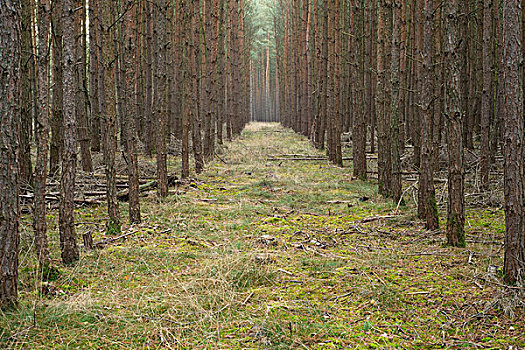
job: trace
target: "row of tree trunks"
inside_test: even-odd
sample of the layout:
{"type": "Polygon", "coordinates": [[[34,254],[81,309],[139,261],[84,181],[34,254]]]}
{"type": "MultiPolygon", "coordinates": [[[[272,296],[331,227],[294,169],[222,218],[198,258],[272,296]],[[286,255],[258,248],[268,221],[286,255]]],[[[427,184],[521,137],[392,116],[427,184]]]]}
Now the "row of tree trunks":
{"type": "MultiPolygon", "coordinates": [[[[353,157],[353,173],[356,178],[366,179],[367,171],[366,151],[378,152],[378,191],[398,204],[403,204],[401,158],[405,159],[418,173],[418,213],[428,230],[438,230],[439,222],[433,174],[441,167],[440,160],[443,155],[448,156],[448,182],[447,239],[449,246],[465,246],[464,182],[465,178],[464,148],[469,148],[478,157],[479,165],[475,184],[481,190],[494,190],[498,182],[491,171],[497,158],[498,148],[505,149],[505,186],[507,207],[506,261],[507,281],[516,281],[524,254],[523,242],[522,185],[523,178],[521,140],[523,97],[522,85],[523,71],[518,65],[524,50],[520,43],[524,36],[522,11],[519,1],[479,0],[438,2],[431,0],[402,1],[398,0],[345,0],[335,1],[313,0],[279,0],[274,26],[276,51],[275,66],[281,123],[299,133],[308,135],[316,148],[327,148],[328,159],[338,166],[342,166],[339,152],[341,131],[351,132],[353,157]],[[402,156],[406,152],[413,154],[412,160],[402,156]]],[[[262,115],[260,104],[269,104],[263,95],[273,95],[260,87],[268,81],[263,73],[262,57],[267,57],[260,53],[253,70],[255,85],[255,114],[262,115]]]]}
{"type": "Polygon", "coordinates": [[[215,154],[215,144],[223,142],[223,130],[225,125],[229,139],[239,134],[249,120],[250,52],[252,27],[246,24],[245,4],[241,1],[206,0],[202,2],[155,0],[101,2],[90,0],[38,0],[34,1],[5,1],[0,7],[0,43],[2,92],[0,96],[2,159],[0,175],[2,202],[1,206],[0,247],[1,268],[0,285],[0,306],[9,305],[16,301],[19,207],[19,190],[24,185],[25,197],[34,199],[32,211],[36,253],[42,274],[52,271],[47,232],[46,184],[49,176],[59,179],[59,225],[61,256],[64,264],[74,264],[79,258],[75,226],[75,190],[78,164],[87,174],[94,171],[92,152],[102,152],[106,178],[107,232],[115,235],[122,229],[117,189],[116,156],[120,146],[127,166],[128,188],[125,198],[129,200],[129,223],[141,222],[138,150],[142,140],[146,156],[156,155],[157,177],[156,185],[159,197],[168,196],[169,177],[167,176],[168,144],[172,135],[182,139],[182,176],[190,177],[190,152],[195,160],[195,172],[200,173],[215,154]],[[33,145],[35,150],[34,171],[31,156],[33,145]]]}

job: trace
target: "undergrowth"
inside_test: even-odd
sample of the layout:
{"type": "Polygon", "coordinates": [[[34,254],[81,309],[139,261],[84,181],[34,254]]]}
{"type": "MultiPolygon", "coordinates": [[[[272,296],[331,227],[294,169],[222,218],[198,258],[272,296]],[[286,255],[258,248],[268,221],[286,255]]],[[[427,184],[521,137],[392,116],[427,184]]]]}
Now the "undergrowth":
{"type": "MultiPolygon", "coordinates": [[[[500,275],[504,229],[503,212],[497,208],[470,208],[467,212],[467,249],[445,248],[443,232],[426,232],[415,216],[414,203],[408,195],[406,206],[397,207],[379,197],[375,183],[353,179],[350,168],[337,168],[324,161],[272,161],[268,156],[284,154],[323,155],[311,147],[306,139],[274,124],[251,124],[239,139],[224,146],[219,160],[209,165],[205,174],[172,190],[168,199],[158,200],[154,193],[142,201],[144,224],[135,226],[123,225],[123,233],[133,233],[94,252],[82,251],[82,258],[76,266],[60,268],[61,275],[41,284],[32,244],[30,218],[23,218],[19,308],[0,314],[0,349],[130,349],[287,349],[408,348],[419,349],[494,348],[525,347],[525,325],[522,299],[516,296],[521,289],[502,288],[500,275]]],[[[79,234],[91,231],[96,242],[107,238],[101,218],[105,217],[104,206],[78,209],[79,234]]],[[[59,258],[56,213],[49,214],[52,254],[56,265],[59,258]]],[[[178,163],[172,158],[173,171],[177,171],[178,163]]]]}

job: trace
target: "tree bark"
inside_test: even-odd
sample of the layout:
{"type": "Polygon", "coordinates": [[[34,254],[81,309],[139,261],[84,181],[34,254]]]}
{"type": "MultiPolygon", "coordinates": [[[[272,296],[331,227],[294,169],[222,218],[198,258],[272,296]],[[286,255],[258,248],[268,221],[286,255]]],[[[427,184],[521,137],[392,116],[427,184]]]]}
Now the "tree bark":
{"type": "Polygon", "coordinates": [[[63,34],[62,62],[63,78],[63,107],[64,115],[63,124],[64,136],[61,183],[61,197],[59,215],[60,241],[62,260],[64,264],[71,264],[77,261],[79,258],[74,221],[74,211],[75,205],[74,200],[77,153],[76,126],[76,118],[75,95],[76,91],[75,76],[75,36],[74,31],[69,29],[74,28],[77,4],[74,0],[62,0],[62,28],[68,28],[63,34]]]}
{"type": "Polygon", "coordinates": [[[19,1],[13,0],[4,0],[0,7],[0,61],[2,65],[2,74],[0,74],[0,147],[2,151],[2,156],[0,162],[0,218],[0,274],[0,308],[15,306],[17,302],[18,286],[18,264],[20,209],[19,203],[18,164],[18,130],[21,120],[20,111],[18,107],[20,102],[20,65],[21,61],[20,44],[20,18],[19,1]]]}
{"type": "Polygon", "coordinates": [[[452,0],[447,2],[446,22],[445,61],[447,69],[445,109],[445,114],[447,118],[449,163],[448,170],[448,209],[447,232],[447,244],[452,246],[461,247],[465,247],[465,237],[464,226],[465,222],[464,211],[464,196],[463,135],[462,129],[465,112],[462,108],[463,104],[461,99],[466,98],[462,95],[461,86],[461,67],[465,62],[460,45],[461,36],[460,31],[460,20],[458,4],[458,0],[452,0]]]}
{"type": "Polygon", "coordinates": [[[53,85],[54,83],[53,94],[51,128],[51,137],[49,174],[52,176],[58,176],[60,170],[59,165],[62,160],[62,156],[64,144],[64,131],[63,126],[64,122],[63,101],[63,86],[64,82],[62,61],[63,59],[63,26],[61,18],[63,10],[62,11],[63,4],[62,0],[59,0],[53,3],[52,13],[53,39],[53,60],[55,63],[53,66],[53,85]]]}
{"type": "MultiPolygon", "coordinates": [[[[82,16],[77,16],[75,23],[76,53],[75,75],[76,93],[76,110],[78,122],[77,125],[77,133],[78,141],[80,145],[81,161],[83,171],[93,173],[93,165],[91,153],[91,137],[89,131],[89,123],[90,119],[88,113],[88,97],[86,73],[87,61],[86,52],[87,54],[87,33],[85,8],[82,10],[77,10],[82,16]]],[[[79,5],[83,4],[79,1],[79,5]]]]}
{"type": "Polygon", "coordinates": [[[145,74],[145,84],[146,86],[144,106],[144,124],[145,133],[144,138],[145,142],[145,152],[148,156],[152,156],[154,145],[154,139],[153,135],[154,131],[152,126],[153,112],[153,55],[152,51],[153,47],[153,27],[154,17],[152,1],[146,1],[146,15],[145,13],[146,21],[146,44],[145,48],[146,54],[146,62],[144,76],[145,74]]]}
{"type": "Polygon", "coordinates": [[[47,235],[46,194],[47,167],[48,149],[49,119],[49,68],[50,64],[49,37],[49,29],[51,13],[51,3],[47,0],[39,0],[37,4],[38,32],[37,89],[38,99],[38,106],[36,107],[35,132],[35,140],[37,151],[35,166],[34,197],[33,220],[33,226],[35,234],[35,244],[38,261],[41,269],[47,268],[50,264],[50,260],[47,235]]]}
{"type": "Polygon", "coordinates": [[[421,147],[420,176],[419,186],[420,196],[419,206],[423,209],[420,210],[426,223],[426,228],[430,230],[436,230],[439,226],[437,205],[435,197],[435,192],[432,167],[432,145],[431,132],[432,128],[433,78],[432,57],[433,35],[433,18],[434,4],[433,0],[424,0],[424,24],[422,33],[424,36],[422,50],[422,82],[421,101],[420,141],[421,147]]]}
{"type": "Polygon", "coordinates": [[[366,124],[365,117],[368,103],[364,103],[370,88],[365,85],[367,81],[368,60],[366,52],[367,42],[365,32],[366,21],[364,17],[366,11],[364,2],[359,1],[355,1],[355,7],[359,31],[357,33],[362,34],[356,39],[359,49],[356,56],[359,57],[359,66],[355,71],[359,76],[358,96],[355,97],[357,103],[353,115],[354,115],[352,132],[353,150],[353,158],[354,176],[362,180],[366,180],[367,176],[366,143],[366,124]]]}
{"type": "Polygon", "coordinates": [[[98,57],[99,47],[99,19],[97,15],[99,5],[100,7],[99,1],[90,1],[89,6],[89,28],[90,48],[89,53],[90,93],[91,121],[91,150],[94,152],[100,152],[101,147],[100,132],[100,120],[101,116],[99,106],[99,94],[98,90],[99,82],[99,70],[100,58],[98,57]]]}
{"type": "Polygon", "coordinates": [[[523,181],[524,170],[523,165],[523,134],[524,130],[523,103],[523,78],[521,74],[522,44],[521,1],[517,0],[504,1],[503,8],[503,28],[505,64],[504,68],[505,95],[504,108],[505,112],[504,119],[504,177],[505,209],[506,219],[504,273],[506,282],[512,284],[518,282],[523,276],[525,269],[525,229],[523,209],[524,204],[523,181]]]}
{"type": "Polygon", "coordinates": [[[117,147],[116,132],[115,87],[117,68],[114,43],[115,27],[110,28],[116,17],[113,7],[115,3],[106,2],[98,7],[100,28],[99,29],[99,59],[101,60],[99,64],[99,98],[100,112],[103,117],[102,128],[102,140],[103,154],[106,178],[106,191],[108,218],[106,230],[108,234],[112,235],[120,233],[121,229],[120,220],[120,213],[117,198],[116,180],[115,157],[117,147]]]}
{"type": "Polygon", "coordinates": [[[483,81],[481,103],[481,160],[480,180],[482,190],[488,190],[489,182],[490,160],[490,123],[493,114],[492,103],[494,92],[492,85],[493,77],[492,64],[493,66],[492,57],[491,39],[492,35],[492,0],[483,0],[483,53],[482,57],[483,81]]]}
{"type": "Polygon", "coordinates": [[[21,56],[21,101],[20,105],[21,113],[20,142],[20,152],[19,156],[20,166],[20,185],[25,186],[30,185],[32,181],[31,142],[31,138],[33,129],[33,90],[32,88],[34,76],[35,60],[32,55],[33,50],[32,41],[32,7],[28,1],[21,1],[21,43],[22,47],[21,56]]]}
{"type": "Polygon", "coordinates": [[[157,0],[155,9],[156,13],[156,18],[154,31],[156,43],[155,78],[155,87],[154,92],[156,131],[155,135],[156,141],[156,153],[157,175],[159,184],[158,189],[158,193],[160,197],[167,197],[168,193],[167,170],[167,153],[166,149],[167,135],[167,70],[166,61],[167,45],[166,34],[167,22],[166,17],[168,12],[166,0],[157,0]]]}
{"type": "Polygon", "coordinates": [[[401,0],[394,0],[392,15],[393,20],[392,43],[391,79],[391,92],[392,90],[391,107],[392,114],[391,121],[391,154],[392,164],[391,191],[393,199],[396,204],[401,200],[402,194],[401,171],[400,147],[399,146],[400,141],[399,134],[399,123],[401,112],[400,89],[401,37],[401,10],[402,12],[401,0]]]}
{"type": "Polygon", "coordinates": [[[201,63],[200,34],[200,17],[198,4],[193,3],[193,8],[192,23],[191,27],[193,31],[191,34],[193,36],[192,47],[193,50],[191,58],[192,86],[193,111],[192,126],[192,135],[193,151],[195,162],[195,170],[198,175],[204,170],[204,162],[202,148],[201,121],[200,108],[201,63]]]}
{"type": "Polygon", "coordinates": [[[389,176],[390,156],[389,140],[390,130],[390,116],[387,116],[386,105],[390,103],[386,85],[390,84],[387,79],[387,52],[386,41],[391,40],[387,33],[388,19],[389,14],[387,0],[380,0],[378,6],[377,41],[377,79],[376,100],[377,122],[378,144],[378,171],[379,193],[384,196],[390,196],[389,176]]]}
{"type": "Polygon", "coordinates": [[[193,78],[191,74],[191,68],[189,67],[192,55],[191,19],[193,14],[189,0],[184,0],[182,5],[183,15],[183,21],[181,21],[181,27],[180,31],[184,38],[183,61],[183,72],[184,94],[182,112],[182,178],[184,179],[188,178],[190,174],[189,157],[189,141],[190,123],[192,112],[192,90],[193,78]]]}
{"type": "Polygon", "coordinates": [[[137,84],[135,85],[137,72],[135,61],[136,46],[138,46],[136,39],[135,31],[138,30],[135,20],[138,12],[137,10],[138,4],[132,5],[132,8],[126,9],[127,13],[123,21],[124,27],[125,39],[123,44],[124,48],[123,66],[125,67],[124,72],[125,88],[124,95],[126,98],[123,104],[127,128],[125,146],[126,161],[128,174],[129,200],[129,221],[133,224],[137,224],[141,222],[141,218],[139,194],[139,172],[136,145],[137,143],[137,129],[136,124],[137,120],[136,109],[134,105],[139,93],[137,84]]]}

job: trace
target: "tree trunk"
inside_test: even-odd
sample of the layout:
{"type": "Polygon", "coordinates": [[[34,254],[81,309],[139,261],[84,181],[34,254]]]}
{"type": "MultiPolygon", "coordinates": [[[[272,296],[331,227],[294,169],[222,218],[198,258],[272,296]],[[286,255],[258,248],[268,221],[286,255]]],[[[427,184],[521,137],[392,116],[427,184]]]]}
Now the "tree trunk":
{"type": "Polygon", "coordinates": [[[190,174],[189,161],[189,142],[190,122],[192,114],[192,92],[193,78],[191,74],[191,67],[189,67],[192,55],[193,55],[191,20],[193,13],[189,0],[185,0],[182,7],[183,11],[183,20],[181,23],[181,29],[180,31],[184,38],[183,61],[183,66],[182,66],[184,78],[183,77],[184,87],[184,100],[182,110],[182,178],[184,179],[188,178],[190,174]]]}
{"type": "Polygon", "coordinates": [[[63,123],[64,125],[63,104],[63,93],[64,87],[63,66],[61,63],[63,59],[63,26],[61,18],[63,10],[62,11],[63,0],[57,0],[53,5],[52,11],[53,39],[53,62],[55,62],[53,66],[53,82],[54,86],[53,91],[52,115],[51,124],[51,137],[49,174],[54,177],[59,176],[59,166],[62,159],[64,136],[63,123]]]}
{"type": "Polygon", "coordinates": [[[26,186],[31,184],[32,180],[31,146],[31,142],[33,119],[33,95],[32,84],[33,84],[35,60],[32,55],[33,50],[32,43],[32,7],[28,1],[21,1],[21,43],[22,47],[21,56],[21,100],[20,104],[21,114],[20,141],[20,152],[19,156],[20,166],[20,182],[21,186],[26,186]]]}
{"type": "MultiPolygon", "coordinates": [[[[60,241],[62,256],[62,260],[64,264],[71,264],[77,261],[79,258],[74,221],[74,211],[75,205],[74,201],[77,153],[76,126],[76,113],[75,98],[76,94],[75,73],[75,34],[73,30],[65,30],[63,37],[63,54],[62,59],[63,79],[63,104],[64,118],[63,122],[64,138],[64,146],[62,163],[61,190],[61,197],[59,215],[60,241]]],[[[74,28],[77,3],[72,0],[62,0],[62,27],[70,29],[74,28]]]]}
{"type": "Polygon", "coordinates": [[[359,83],[354,82],[354,86],[358,86],[356,93],[359,94],[354,98],[356,102],[355,106],[352,131],[353,151],[353,158],[354,176],[362,180],[366,180],[367,176],[366,145],[366,124],[365,117],[368,104],[364,102],[370,89],[365,85],[367,81],[368,60],[366,52],[367,43],[366,36],[365,4],[359,1],[355,1],[355,8],[357,19],[358,36],[356,39],[358,49],[356,55],[359,61],[359,67],[354,70],[359,77],[359,83]]]}
{"type": "Polygon", "coordinates": [[[93,173],[93,165],[91,153],[91,137],[89,133],[89,119],[87,105],[87,80],[85,76],[87,63],[86,53],[87,47],[87,29],[85,25],[86,14],[83,10],[78,12],[83,16],[77,16],[75,23],[76,51],[75,77],[76,89],[76,110],[78,122],[77,131],[78,141],[80,145],[81,161],[83,172],[93,173]]]}
{"type": "Polygon", "coordinates": [[[380,0],[378,7],[377,40],[377,79],[376,100],[377,122],[378,144],[378,171],[379,193],[384,196],[390,196],[389,190],[387,169],[389,163],[387,159],[391,156],[387,152],[387,148],[389,129],[390,123],[387,123],[391,116],[386,117],[385,105],[389,103],[386,86],[387,82],[386,75],[386,68],[387,64],[386,53],[386,48],[385,41],[391,40],[387,33],[387,29],[388,13],[386,0],[380,0]]]}
{"type": "Polygon", "coordinates": [[[462,109],[465,113],[463,123],[463,143],[465,148],[473,149],[472,139],[473,131],[473,108],[471,108],[470,104],[472,100],[472,93],[474,89],[471,89],[471,83],[474,79],[469,78],[474,75],[473,72],[474,62],[469,62],[469,56],[472,49],[474,40],[470,40],[469,29],[469,12],[471,11],[468,2],[458,9],[461,13],[459,25],[459,32],[464,34],[460,46],[460,56],[463,60],[460,72],[460,82],[462,98],[462,109]]]}
{"type": "Polygon", "coordinates": [[[108,234],[113,235],[121,232],[119,207],[117,199],[115,157],[117,145],[116,134],[115,85],[117,70],[114,42],[115,29],[109,27],[114,21],[116,17],[114,8],[110,8],[115,4],[107,2],[98,7],[100,23],[99,52],[99,94],[100,112],[104,119],[102,125],[102,142],[106,179],[106,193],[108,214],[108,218],[106,230],[108,234]]]}
{"type": "Polygon", "coordinates": [[[135,83],[136,79],[137,71],[134,58],[137,43],[136,39],[135,30],[138,30],[135,20],[138,12],[137,5],[130,5],[134,7],[129,9],[123,21],[125,37],[124,44],[124,55],[123,59],[125,88],[124,95],[126,97],[122,107],[125,112],[123,116],[126,120],[127,132],[126,130],[125,150],[128,175],[129,199],[129,221],[133,224],[137,224],[141,222],[140,204],[139,195],[139,172],[136,146],[137,142],[137,129],[136,125],[137,119],[134,103],[137,99],[137,95],[139,94],[138,87],[135,83]]]}
{"type": "Polygon", "coordinates": [[[155,72],[155,87],[154,92],[156,131],[155,135],[156,141],[156,153],[157,175],[159,184],[158,189],[158,193],[160,197],[167,197],[168,193],[167,168],[167,153],[166,149],[167,135],[167,68],[166,64],[167,40],[166,32],[167,24],[166,17],[168,12],[166,0],[157,0],[156,6],[155,27],[154,31],[157,44],[156,47],[155,72]]]}
{"type": "Polygon", "coordinates": [[[460,48],[459,40],[461,40],[460,27],[460,20],[458,5],[458,0],[452,0],[447,2],[446,22],[445,61],[447,69],[445,111],[447,117],[449,162],[448,173],[448,189],[449,193],[448,204],[447,237],[447,244],[452,246],[461,247],[465,247],[465,237],[464,226],[465,222],[464,211],[464,195],[463,136],[462,128],[465,112],[462,108],[463,104],[461,99],[466,98],[462,95],[461,86],[461,67],[465,61],[460,48]]]}
{"type": "Polygon", "coordinates": [[[504,116],[504,177],[505,209],[506,219],[504,273],[506,282],[512,284],[518,282],[523,276],[525,269],[525,227],[523,209],[524,204],[523,181],[523,134],[524,130],[523,103],[523,78],[521,74],[522,47],[521,1],[517,0],[504,1],[503,10],[503,28],[505,64],[504,68],[505,95],[504,108],[506,112],[504,116]]]}
{"type": "Polygon", "coordinates": [[[391,190],[393,199],[396,204],[401,200],[402,194],[400,149],[399,144],[399,121],[401,113],[400,92],[400,82],[401,38],[401,10],[402,12],[401,0],[394,0],[392,16],[393,20],[392,45],[391,78],[391,92],[392,90],[391,107],[392,114],[391,121],[391,153],[392,165],[391,190]]]}
{"type": "Polygon", "coordinates": [[[91,120],[91,150],[94,152],[100,152],[101,147],[100,132],[100,122],[101,114],[99,108],[99,94],[98,90],[99,82],[99,65],[100,59],[98,56],[99,48],[97,47],[99,43],[99,19],[97,15],[99,5],[100,7],[99,1],[90,1],[89,6],[89,33],[90,43],[89,58],[90,88],[89,90],[90,94],[91,120]]]}
{"type": "Polygon", "coordinates": [[[491,46],[492,28],[492,0],[483,0],[483,56],[482,60],[483,76],[483,82],[481,102],[481,162],[480,180],[482,190],[488,190],[489,182],[490,160],[490,122],[492,118],[492,101],[494,93],[492,85],[493,78],[492,63],[492,50],[491,46]]]}
{"type": "Polygon", "coordinates": [[[16,305],[18,289],[18,265],[20,212],[19,199],[18,172],[18,130],[21,120],[20,111],[18,107],[20,100],[20,64],[21,60],[20,45],[19,1],[5,0],[0,7],[0,61],[2,65],[2,74],[0,74],[0,146],[2,150],[2,156],[0,164],[0,222],[0,308],[10,307],[16,305]]]}
{"type": "Polygon", "coordinates": [[[426,228],[430,230],[436,230],[439,226],[437,205],[435,197],[435,193],[432,166],[432,141],[431,136],[432,124],[433,82],[432,54],[433,36],[429,33],[433,33],[433,10],[434,12],[433,0],[424,0],[424,25],[422,33],[424,36],[422,50],[422,77],[421,106],[420,137],[421,151],[419,191],[420,191],[420,200],[418,204],[422,209],[420,210],[426,223],[426,228]]]}
{"type": "Polygon", "coordinates": [[[154,139],[153,137],[154,129],[152,125],[153,113],[153,57],[153,30],[154,14],[152,10],[152,1],[146,1],[146,42],[145,51],[146,51],[145,80],[146,89],[145,94],[144,109],[145,133],[144,137],[145,141],[145,152],[148,156],[152,156],[154,145],[154,139]]]}
{"type": "Polygon", "coordinates": [[[192,136],[193,150],[195,162],[195,170],[197,174],[201,173],[204,169],[204,161],[202,151],[201,121],[200,108],[200,96],[201,74],[201,61],[200,38],[200,22],[199,5],[194,3],[193,5],[192,26],[191,25],[193,38],[192,48],[193,50],[191,58],[192,82],[193,113],[192,124],[192,136]]]}
{"type": "Polygon", "coordinates": [[[225,39],[226,33],[225,7],[224,0],[219,0],[218,36],[217,66],[218,94],[217,99],[217,123],[216,127],[217,131],[217,144],[223,144],[223,133],[225,110],[225,93],[226,86],[225,81],[226,77],[225,70],[225,39]]]}
{"type": "Polygon", "coordinates": [[[37,83],[38,105],[36,109],[35,132],[35,140],[37,151],[35,166],[34,199],[33,218],[33,226],[35,233],[35,244],[38,261],[41,269],[47,268],[50,262],[47,234],[47,226],[46,203],[45,199],[46,193],[47,168],[48,148],[49,120],[49,59],[50,55],[49,48],[49,30],[51,11],[51,5],[49,1],[45,0],[40,0],[37,5],[38,23],[39,28],[38,35],[37,83]]]}

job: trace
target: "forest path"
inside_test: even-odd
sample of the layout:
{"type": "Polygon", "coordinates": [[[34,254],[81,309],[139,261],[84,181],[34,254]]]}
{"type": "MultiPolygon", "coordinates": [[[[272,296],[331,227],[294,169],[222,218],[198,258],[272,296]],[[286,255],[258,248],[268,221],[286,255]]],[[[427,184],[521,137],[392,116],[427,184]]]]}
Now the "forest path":
{"type": "MultiPolygon", "coordinates": [[[[469,244],[469,251],[442,247],[442,235],[423,232],[411,208],[396,209],[391,203],[379,198],[375,183],[352,180],[351,169],[334,167],[324,160],[269,160],[294,154],[322,157],[323,153],[312,148],[307,139],[277,125],[255,123],[249,125],[240,137],[224,146],[219,160],[209,164],[206,171],[195,180],[179,187],[162,201],[150,195],[142,203],[145,224],[128,228],[131,235],[98,251],[84,254],[78,266],[65,269],[61,280],[49,284],[57,295],[40,297],[21,308],[18,314],[0,316],[0,344],[7,348],[30,344],[31,349],[101,348],[106,349],[150,348],[155,349],[262,349],[433,348],[523,346],[524,322],[499,318],[491,303],[496,293],[495,285],[479,278],[489,263],[501,264],[497,257],[499,246],[469,244]]],[[[82,211],[81,216],[93,215],[82,211]]]]}

